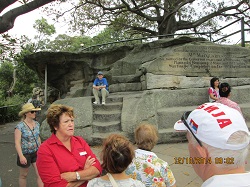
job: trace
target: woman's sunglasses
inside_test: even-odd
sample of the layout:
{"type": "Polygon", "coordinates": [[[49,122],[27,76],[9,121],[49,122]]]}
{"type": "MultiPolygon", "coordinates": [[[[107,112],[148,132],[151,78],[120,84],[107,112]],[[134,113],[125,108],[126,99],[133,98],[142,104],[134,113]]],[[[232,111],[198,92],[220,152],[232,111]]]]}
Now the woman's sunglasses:
{"type": "Polygon", "coordinates": [[[30,111],[31,114],[36,113],[36,111],[30,111]]]}
{"type": "Polygon", "coordinates": [[[185,126],[187,127],[190,132],[194,137],[201,147],[202,147],[202,143],[201,142],[195,135],[188,124],[186,120],[187,120],[189,115],[192,111],[188,111],[186,112],[182,115],[181,119],[185,126]]]}

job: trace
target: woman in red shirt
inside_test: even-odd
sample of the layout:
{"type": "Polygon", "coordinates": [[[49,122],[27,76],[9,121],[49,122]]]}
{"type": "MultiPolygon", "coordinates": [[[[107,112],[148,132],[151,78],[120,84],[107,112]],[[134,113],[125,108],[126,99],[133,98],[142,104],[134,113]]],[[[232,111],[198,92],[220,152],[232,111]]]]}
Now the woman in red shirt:
{"type": "Polygon", "coordinates": [[[97,159],[95,155],[92,151],[87,143],[82,137],[74,136],[74,117],[73,108],[68,106],[58,104],[56,105],[52,105],[48,110],[47,117],[47,121],[50,127],[52,133],[51,137],[46,140],[40,147],[38,151],[37,161],[37,165],[38,171],[43,182],[45,187],[56,187],[75,186],[86,187],[88,180],[92,179],[101,174],[102,170],[100,163],[97,159]]]}

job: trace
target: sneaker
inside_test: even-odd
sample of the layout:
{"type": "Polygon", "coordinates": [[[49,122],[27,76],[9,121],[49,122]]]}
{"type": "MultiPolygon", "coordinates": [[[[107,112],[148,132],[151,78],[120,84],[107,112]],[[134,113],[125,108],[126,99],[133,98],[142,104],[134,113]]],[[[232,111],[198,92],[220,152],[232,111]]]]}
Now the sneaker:
{"type": "Polygon", "coordinates": [[[105,105],[105,101],[102,101],[102,105],[105,105]]]}
{"type": "Polygon", "coordinates": [[[100,104],[96,101],[94,102],[92,103],[94,104],[100,104]]]}

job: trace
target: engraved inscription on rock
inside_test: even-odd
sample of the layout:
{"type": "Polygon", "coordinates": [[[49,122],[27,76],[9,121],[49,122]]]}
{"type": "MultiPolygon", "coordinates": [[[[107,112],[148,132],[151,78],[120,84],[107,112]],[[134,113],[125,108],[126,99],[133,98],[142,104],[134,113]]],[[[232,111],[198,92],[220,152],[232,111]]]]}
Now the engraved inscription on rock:
{"type": "MultiPolygon", "coordinates": [[[[176,75],[197,76],[209,76],[232,77],[250,77],[250,49],[234,46],[204,45],[186,45],[180,47],[174,48],[171,53],[157,60],[156,61],[158,67],[163,67],[155,74],[172,74],[176,75]]],[[[152,64],[153,66],[149,67],[152,71],[157,71],[156,66],[152,64]]]]}

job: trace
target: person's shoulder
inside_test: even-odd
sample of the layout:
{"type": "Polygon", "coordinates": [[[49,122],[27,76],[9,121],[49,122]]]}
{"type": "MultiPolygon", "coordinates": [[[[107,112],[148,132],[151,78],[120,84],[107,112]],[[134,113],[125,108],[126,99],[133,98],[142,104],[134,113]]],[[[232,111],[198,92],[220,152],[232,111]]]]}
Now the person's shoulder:
{"type": "Polygon", "coordinates": [[[131,184],[133,184],[137,187],[145,187],[145,184],[140,181],[136,179],[129,178],[128,180],[129,180],[131,184]]]}
{"type": "Polygon", "coordinates": [[[78,141],[84,143],[88,143],[80,136],[72,136],[72,138],[74,141],[78,141]]]}
{"type": "Polygon", "coordinates": [[[99,177],[95,178],[94,178],[88,181],[87,187],[94,187],[95,186],[102,187],[106,186],[104,184],[104,180],[103,180],[99,177]]]}
{"type": "Polygon", "coordinates": [[[17,127],[17,129],[21,129],[24,125],[24,123],[25,122],[22,121],[18,122],[19,123],[15,126],[15,130],[17,127]]]}

